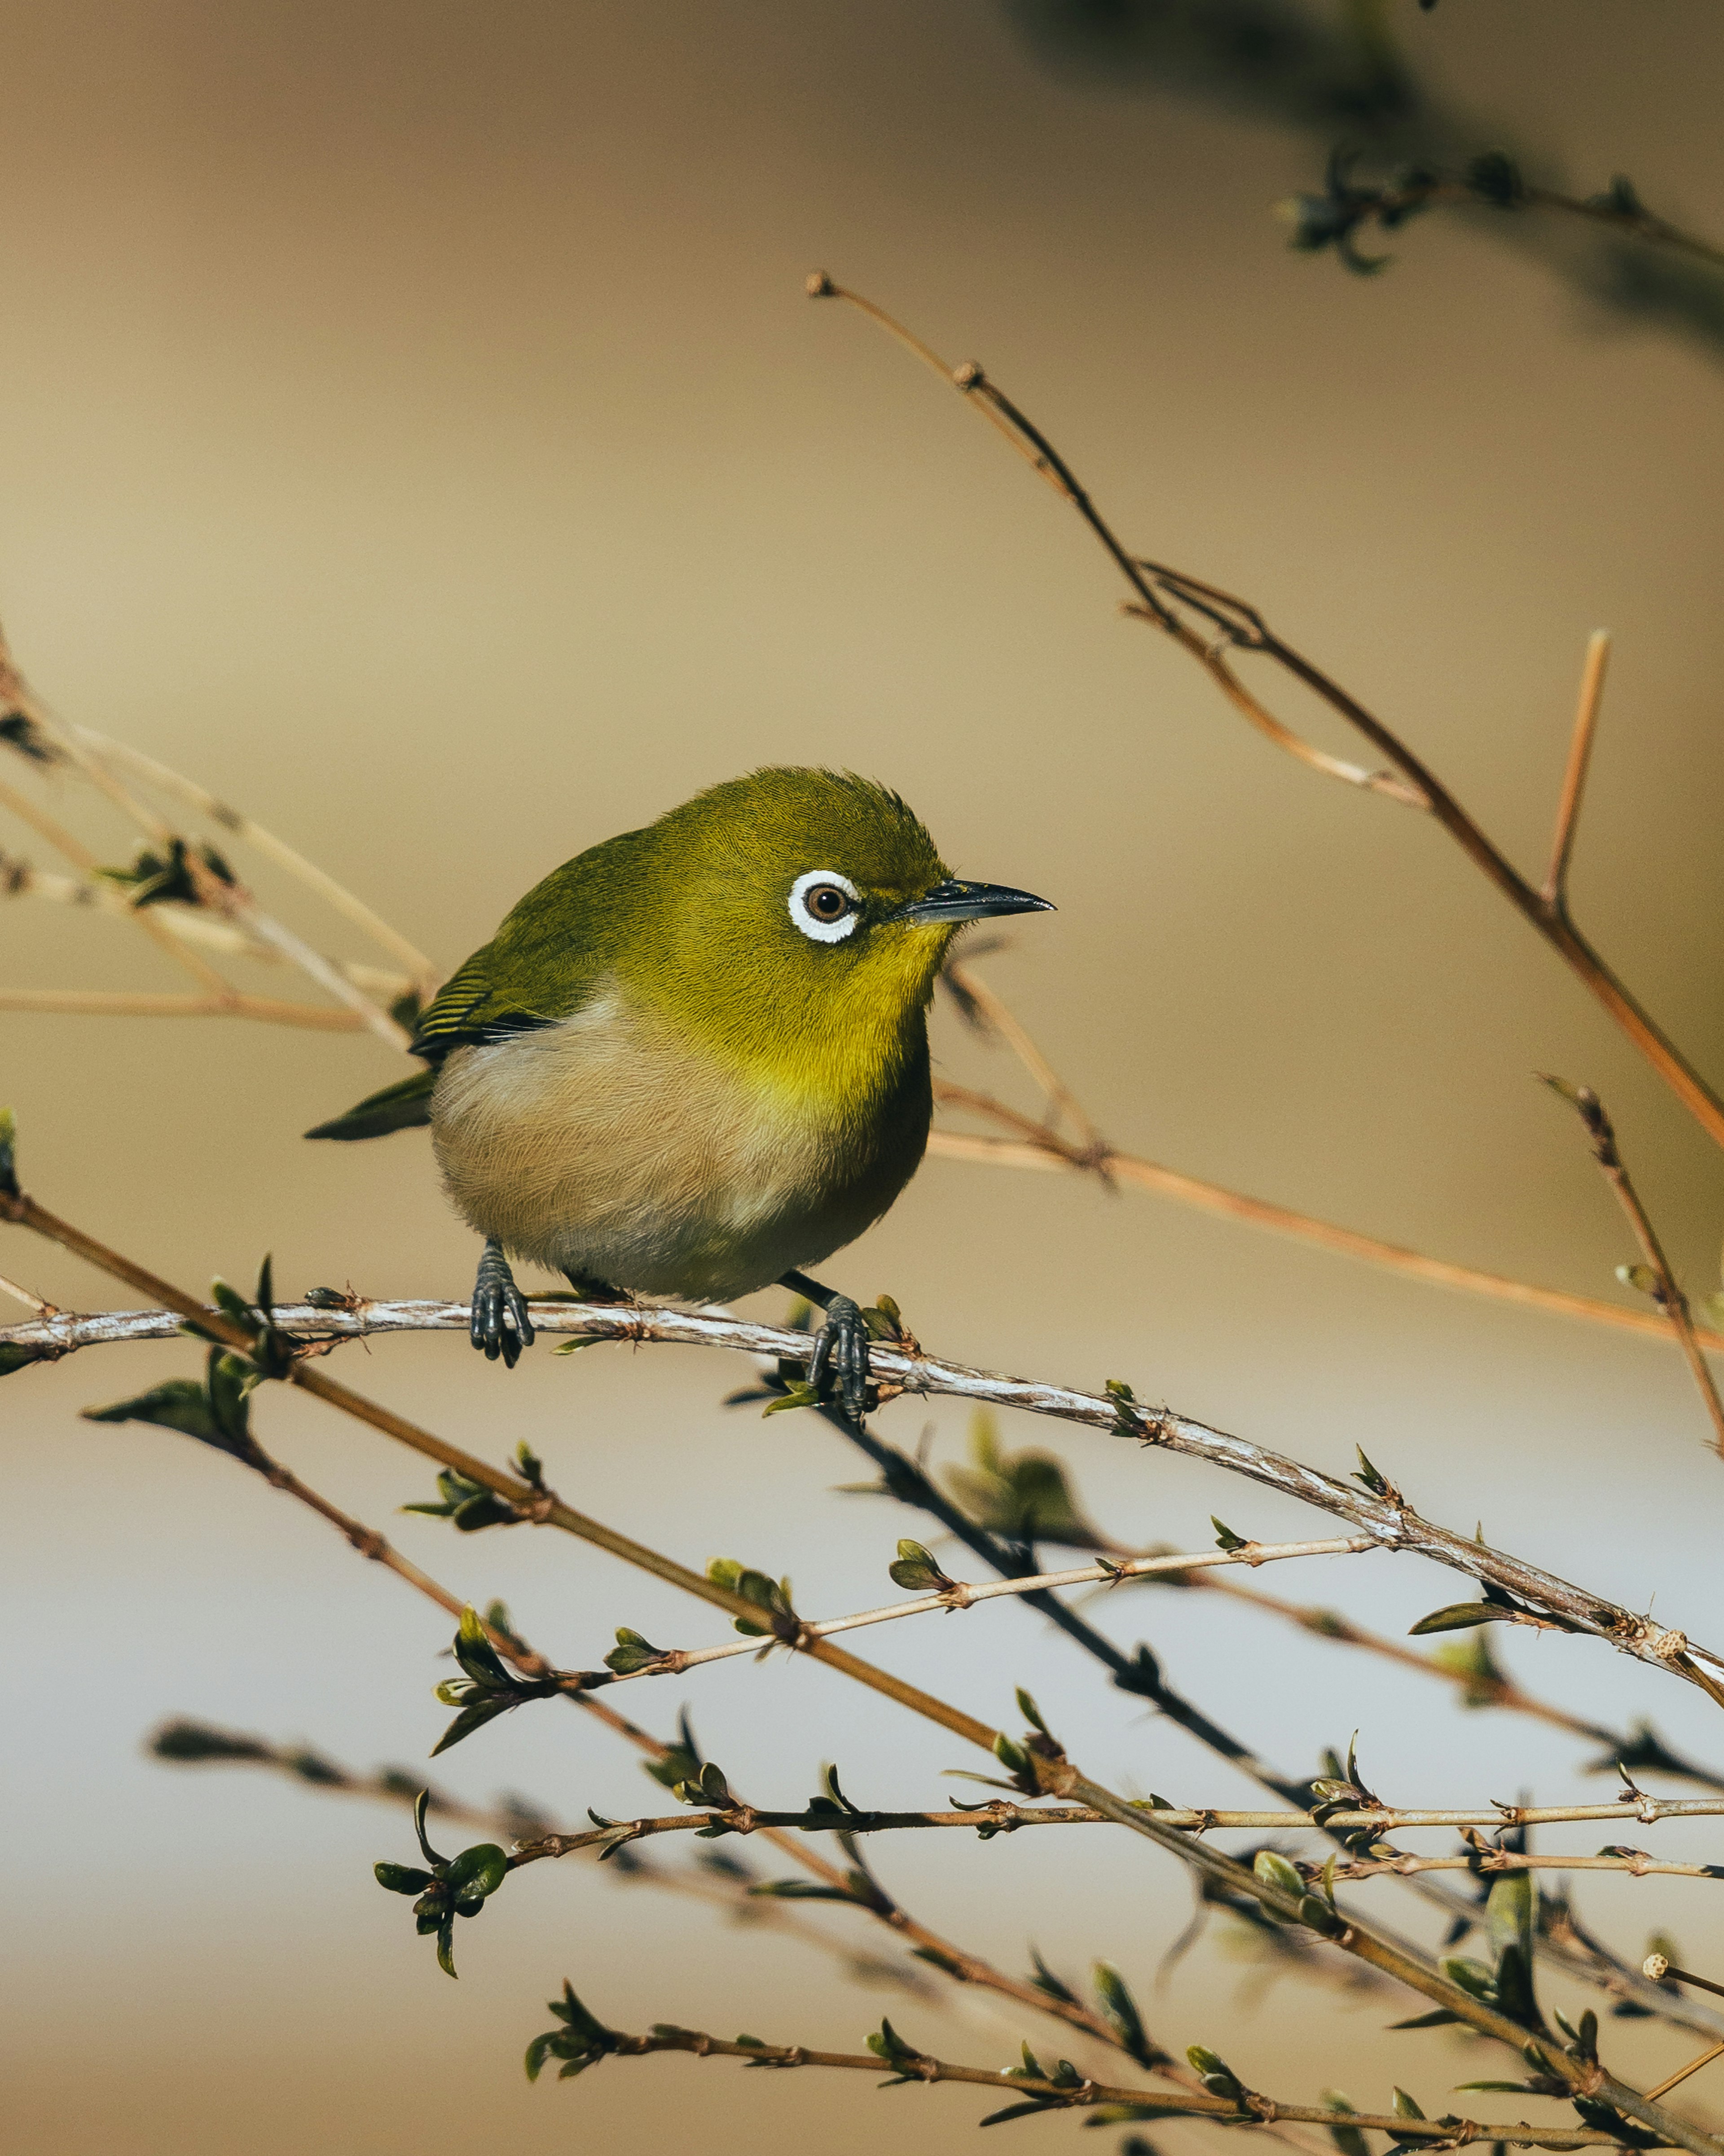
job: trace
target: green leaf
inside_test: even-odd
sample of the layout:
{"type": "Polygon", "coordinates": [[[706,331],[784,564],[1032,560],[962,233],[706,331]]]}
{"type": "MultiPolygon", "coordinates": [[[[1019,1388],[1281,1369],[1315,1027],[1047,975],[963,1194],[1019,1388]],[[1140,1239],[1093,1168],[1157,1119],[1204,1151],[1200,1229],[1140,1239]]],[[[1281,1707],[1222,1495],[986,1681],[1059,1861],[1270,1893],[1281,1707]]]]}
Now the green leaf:
{"type": "Polygon", "coordinates": [[[1243,2098],[1245,2092],[1244,2085],[1219,2056],[1201,2044],[1188,2046],[1187,2056],[1188,2061],[1209,2093],[1236,2102],[1243,2098]]]}
{"type": "Polygon", "coordinates": [[[1460,2024],[1463,2017],[1449,2010],[1441,2008],[1387,2025],[1391,2030],[1400,2031],[1460,2024]]]}
{"type": "Polygon", "coordinates": [[[1236,1551],[1248,1547],[1247,1539],[1236,1534],[1216,1517],[1212,1515],[1212,1525],[1215,1527],[1217,1545],[1224,1552],[1236,1551]]]}
{"type": "Polygon", "coordinates": [[[1429,1614],[1408,1628],[1409,1636],[1463,1630],[1495,1622],[1509,1621],[1515,1615],[1512,1610],[1489,1602],[1477,1601],[1446,1605],[1429,1614]]]}
{"type": "Polygon", "coordinates": [[[172,1430],[226,1451],[231,1451],[231,1443],[215,1419],[205,1385],[192,1379],[176,1378],[165,1381],[136,1396],[103,1408],[84,1409],[81,1418],[95,1423],[116,1424],[135,1421],[172,1430]]]}
{"type": "Polygon", "coordinates": [[[1001,1452],[994,1422],[986,1410],[977,1410],[971,1424],[971,1465],[943,1468],[940,1477],[967,1517],[977,1524],[1014,1543],[1046,1542],[1079,1548],[1100,1549],[1103,1539],[1085,1517],[1070,1489],[1063,1462],[1054,1455],[1033,1448],[1008,1456],[1001,1452]]]}
{"type": "Polygon", "coordinates": [[[508,1684],[509,1674],[490,1641],[483,1620],[471,1604],[464,1607],[452,1649],[457,1660],[469,1676],[480,1682],[508,1684]]]}
{"type": "Polygon", "coordinates": [[[618,1676],[631,1675],[663,1659],[667,1650],[659,1649],[638,1632],[625,1627],[618,1627],[616,1633],[618,1645],[603,1657],[604,1666],[618,1676]]]}
{"type": "Polygon", "coordinates": [[[1131,1992],[1119,1970],[1106,1960],[1097,1960],[1093,1966],[1093,1979],[1102,2011],[1126,2051],[1140,2064],[1149,2066],[1157,2056],[1147,2036],[1131,1992]]]}
{"type": "Polygon", "coordinates": [[[1475,1999],[1488,2003],[1494,2003],[1496,1996],[1496,1984],[1493,1969],[1484,1963],[1470,1957],[1456,1956],[1441,1958],[1439,1962],[1439,1973],[1449,1981],[1475,1999]]]}
{"type": "Polygon", "coordinates": [[[11,1374],[44,1358],[32,1348],[17,1343],[0,1343],[0,1377],[11,1374]]]}
{"type": "Polygon", "coordinates": [[[898,1541],[896,1558],[888,1568],[888,1577],[895,1584],[913,1593],[936,1593],[943,1591],[952,1584],[928,1550],[918,1542],[907,1538],[898,1541]]]}
{"type": "MultiPolygon", "coordinates": [[[[1369,2145],[1363,2133],[1358,2128],[1337,2123],[1328,2129],[1340,2156],[1370,2156],[1369,2145]]],[[[1357,2108],[1345,2094],[1335,2089],[1325,2089],[1321,2099],[1326,2109],[1340,2115],[1353,2113],[1357,2108]]]]}
{"type": "Polygon", "coordinates": [[[805,1382],[792,1383],[782,1394],[773,1399],[762,1410],[762,1419],[779,1414],[820,1405],[820,1396],[817,1391],[805,1382]]]}
{"type": "Polygon", "coordinates": [[[1658,1298],[1663,1292],[1663,1281],[1655,1269],[1644,1264],[1620,1264],[1614,1268],[1614,1276],[1622,1284],[1650,1297],[1658,1298]]]}
{"type": "Polygon", "coordinates": [[[1537,2026],[1538,2016],[1532,1983],[1533,1944],[1537,1909],[1537,1886],[1530,1871],[1504,1874],[1492,1884],[1486,1902],[1486,1938],[1496,1954],[1496,1984],[1500,2009],[1509,2018],[1532,2028],[1537,2026]]]}
{"type": "Polygon", "coordinates": [[[1254,1874],[1261,1883],[1297,1903],[1306,1893],[1305,1881],[1295,1866],[1285,1857],[1272,1851],[1265,1849],[1258,1851],[1253,1861],[1254,1874]]]}
{"type": "Polygon", "coordinates": [[[402,1895],[418,1895],[432,1884],[432,1874],[419,1869],[387,1861],[379,1861],[373,1866],[374,1875],[378,1883],[387,1891],[402,1895]]]}
{"type": "Polygon", "coordinates": [[[451,1861],[444,1875],[445,1882],[455,1893],[477,1893],[482,1897],[489,1896],[500,1887],[509,1869],[506,1854],[495,1845],[487,1843],[469,1846],[451,1861]]]}
{"type": "Polygon", "coordinates": [[[519,1702],[512,1693],[500,1693],[470,1700],[461,1709],[428,1756],[435,1757],[443,1754],[519,1702]]]}
{"type": "Polygon", "coordinates": [[[1438,1667],[1462,1681],[1461,1704],[1470,1710],[1493,1705],[1506,1680],[1505,1672],[1494,1659],[1489,1635],[1480,1628],[1470,1628],[1467,1637],[1442,1643],[1433,1652],[1432,1660],[1438,1667]]]}
{"type": "Polygon", "coordinates": [[[440,1871],[447,1861],[431,1848],[426,1835],[425,1823],[430,1800],[430,1790],[422,1789],[414,1804],[413,1816],[415,1830],[426,1864],[440,1871]]]}
{"type": "Polygon", "coordinates": [[[1411,2119],[1424,2120],[1426,2115],[1414,2098],[1402,2088],[1396,2087],[1393,2093],[1393,2109],[1397,2115],[1411,2119]]]}
{"type": "Polygon", "coordinates": [[[1051,1738],[1051,1733],[1033,1697],[1024,1687],[1016,1687],[1015,1698],[1020,1712],[1029,1725],[1042,1734],[1051,1738]]]}

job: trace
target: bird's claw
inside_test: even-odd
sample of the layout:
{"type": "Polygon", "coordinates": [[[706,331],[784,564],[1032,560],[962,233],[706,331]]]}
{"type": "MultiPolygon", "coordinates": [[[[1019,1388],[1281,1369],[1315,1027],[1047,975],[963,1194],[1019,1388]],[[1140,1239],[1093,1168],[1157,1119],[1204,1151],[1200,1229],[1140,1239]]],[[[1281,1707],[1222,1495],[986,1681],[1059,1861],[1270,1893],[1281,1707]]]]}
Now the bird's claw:
{"type": "Polygon", "coordinates": [[[808,1367],[807,1383],[817,1394],[835,1394],[842,1412],[851,1423],[860,1425],[869,1405],[870,1358],[870,1331],[859,1304],[847,1296],[834,1296],[828,1305],[808,1367]]]}
{"type": "Polygon", "coordinates": [[[469,1332],[472,1346],[483,1352],[488,1360],[495,1361],[500,1354],[506,1368],[513,1368],[524,1346],[533,1344],[536,1337],[525,1297],[518,1288],[500,1244],[488,1240],[479,1265],[472,1300],[469,1332]]]}

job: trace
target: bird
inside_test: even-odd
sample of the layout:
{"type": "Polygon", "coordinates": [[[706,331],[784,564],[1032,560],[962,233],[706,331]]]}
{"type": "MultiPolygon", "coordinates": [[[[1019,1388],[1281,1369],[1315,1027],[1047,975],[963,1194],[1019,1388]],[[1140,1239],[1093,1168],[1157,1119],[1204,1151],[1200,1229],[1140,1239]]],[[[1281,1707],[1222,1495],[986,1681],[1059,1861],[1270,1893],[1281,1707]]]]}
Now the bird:
{"type": "Polygon", "coordinates": [[[824,1312],[808,1366],[810,1387],[859,1421],[868,1394],[868,1330],[858,1303],[808,1273],[885,1214],[914,1174],[926,1150],[932,1105],[926,1012],[953,937],[975,920],[1054,909],[1025,890],[954,878],[921,820],[895,792],[849,772],[772,766],[709,788],[643,828],[606,840],[562,865],[531,891],[422,1011],[409,1045],[427,1067],[305,1133],[310,1138],[353,1142],[428,1124],[446,1194],[484,1243],[471,1304],[472,1344],[511,1369],[536,1335],[510,1258],[562,1273],[582,1294],[709,1305],[780,1283],[824,1312]]]}

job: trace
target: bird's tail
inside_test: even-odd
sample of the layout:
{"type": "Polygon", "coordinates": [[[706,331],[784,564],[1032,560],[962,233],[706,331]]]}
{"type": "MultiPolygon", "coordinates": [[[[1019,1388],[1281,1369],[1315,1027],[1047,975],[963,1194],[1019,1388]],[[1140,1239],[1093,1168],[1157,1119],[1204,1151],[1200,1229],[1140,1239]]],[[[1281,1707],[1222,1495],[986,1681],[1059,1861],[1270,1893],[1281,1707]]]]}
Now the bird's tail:
{"type": "Polygon", "coordinates": [[[437,1074],[434,1068],[427,1068],[366,1098],[347,1111],[306,1132],[307,1138],[350,1141],[377,1137],[400,1129],[429,1125],[431,1096],[437,1074]]]}

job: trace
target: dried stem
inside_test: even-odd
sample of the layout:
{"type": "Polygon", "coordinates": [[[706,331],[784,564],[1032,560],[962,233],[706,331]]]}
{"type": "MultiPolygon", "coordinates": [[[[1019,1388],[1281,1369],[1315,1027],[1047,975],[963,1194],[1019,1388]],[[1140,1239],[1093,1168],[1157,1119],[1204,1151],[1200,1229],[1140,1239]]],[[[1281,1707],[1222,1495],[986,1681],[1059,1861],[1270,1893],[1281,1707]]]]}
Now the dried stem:
{"type": "Polygon", "coordinates": [[[214,995],[42,989],[0,989],[0,1010],[60,1015],[131,1016],[247,1019],[326,1032],[352,1032],[366,1029],[367,1020],[351,1009],[254,997],[228,989],[214,995]]]}
{"type": "MultiPolygon", "coordinates": [[[[936,1100],[942,1106],[987,1117],[1020,1134],[1009,1139],[936,1128],[930,1134],[929,1154],[988,1165],[1027,1169],[1104,1173],[1110,1181],[1143,1189],[1202,1211],[1290,1236],[1433,1285],[1652,1338],[1674,1341],[1676,1329],[1667,1317],[1455,1264],[1329,1223],[1106,1147],[1098,1152],[1070,1146],[1057,1135],[984,1094],[936,1080],[936,1100]]],[[[1724,1333],[1696,1327],[1696,1338],[1714,1352],[1724,1353],[1724,1333]]]]}
{"type": "Polygon", "coordinates": [[[325,900],[333,910],[366,932],[403,965],[423,995],[434,993],[442,978],[437,968],[407,938],[330,875],[243,812],[237,810],[193,782],[135,748],[81,726],[74,730],[81,740],[105,762],[121,765],[201,812],[234,837],[250,844],[325,900]]]}
{"type": "Polygon", "coordinates": [[[1610,649],[1609,632],[1598,629],[1589,639],[1583,667],[1573,732],[1557,811],[1550,866],[1541,893],[1547,901],[1566,912],[1568,874],[1588,773],[1610,649]]]}
{"type": "MultiPolygon", "coordinates": [[[[1400,783],[1347,765],[1329,774],[1396,797],[1432,814],[1485,876],[1562,957],[1714,1140],[1724,1144],[1724,1103],[1571,922],[1557,896],[1547,896],[1522,877],[1433,773],[1385,724],[1271,629],[1249,603],[1162,564],[1142,560],[1126,551],[1054,445],[973,362],[952,369],[870,302],[863,302],[822,274],[808,282],[811,296],[844,299],[888,327],[1005,432],[1022,455],[1074,507],[1106,551],[1134,594],[1131,611],[1163,630],[1203,667],[1255,724],[1268,719],[1222,654],[1229,646],[1263,654],[1321,698],[1395,767],[1400,783]]],[[[1325,769],[1333,762],[1272,720],[1266,730],[1307,762],[1325,769]]]]}
{"type": "Polygon", "coordinates": [[[1598,1096],[1588,1086],[1575,1087],[1564,1080],[1547,1075],[1544,1081],[1573,1104],[1580,1116],[1602,1173],[1617,1197],[1653,1276],[1652,1296],[1674,1327],[1713,1426],[1716,1449],[1724,1459],[1724,1404],[1701,1351],[1687,1298],[1678,1283],[1650,1218],[1623,1163],[1612,1123],[1598,1096]]]}

